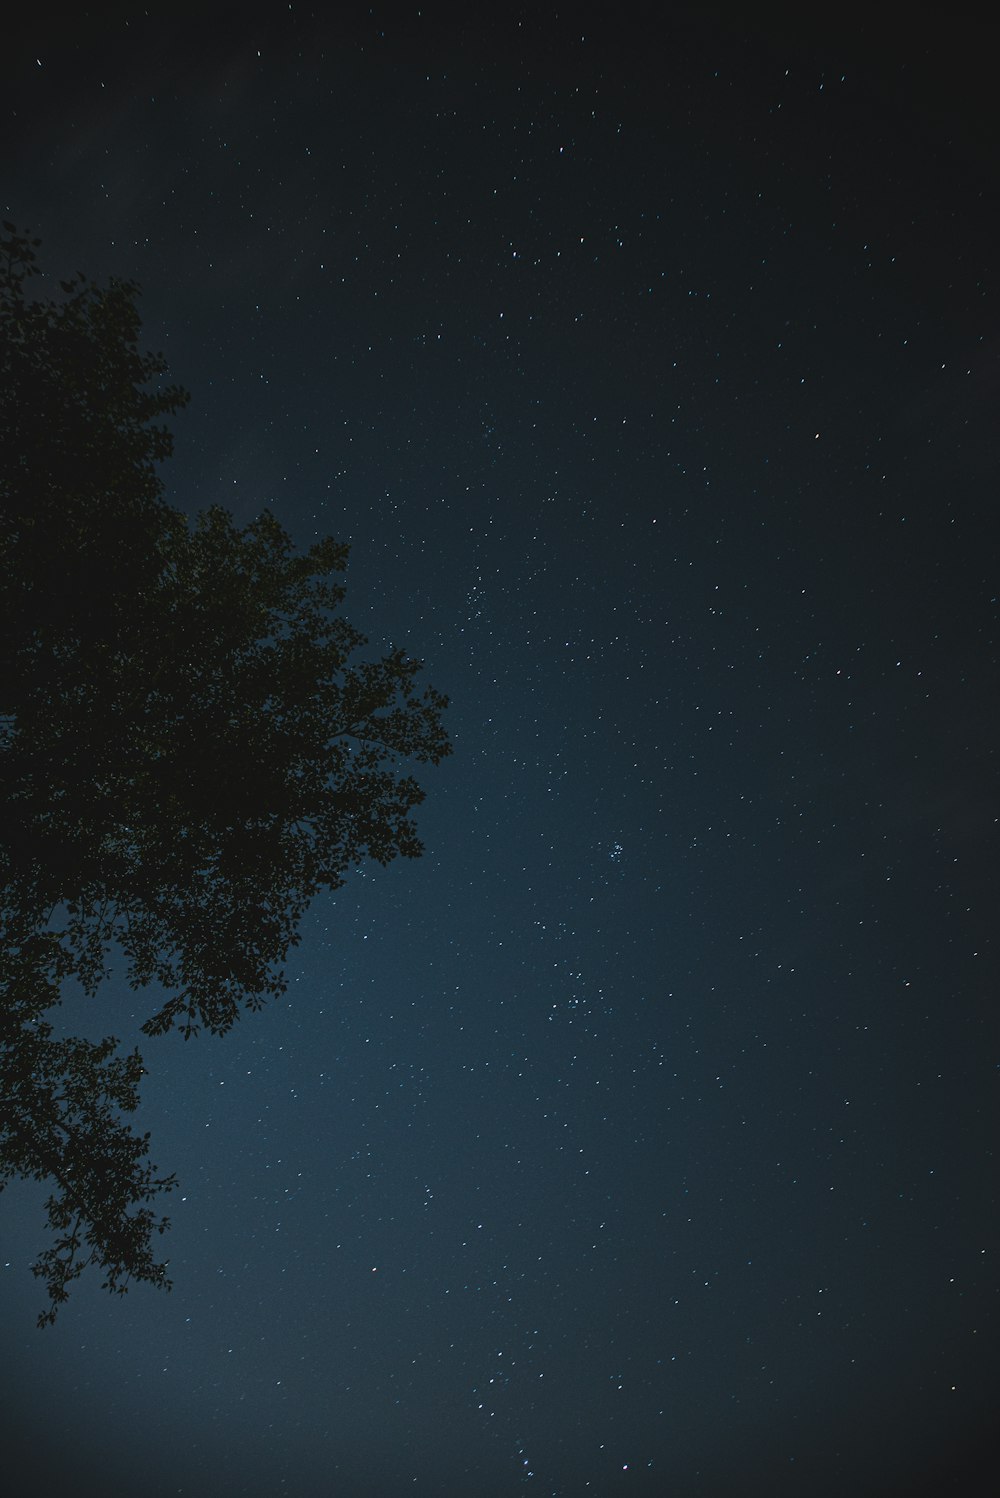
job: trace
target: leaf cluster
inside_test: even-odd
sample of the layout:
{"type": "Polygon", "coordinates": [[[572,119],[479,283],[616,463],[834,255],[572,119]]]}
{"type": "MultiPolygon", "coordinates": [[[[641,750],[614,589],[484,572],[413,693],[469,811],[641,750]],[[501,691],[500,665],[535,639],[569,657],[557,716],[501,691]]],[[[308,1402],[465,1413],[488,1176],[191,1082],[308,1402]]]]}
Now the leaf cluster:
{"type": "Polygon", "coordinates": [[[114,1042],[57,1041],[41,1016],[69,977],[94,997],[117,950],[133,989],[158,995],[144,1032],[226,1032],[241,1012],[285,990],[284,965],[309,902],[367,857],[384,864],[423,851],[411,815],[425,795],[409,767],[440,762],[451,750],[441,717],[448,699],[416,681],[421,664],[399,649],[373,661],[358,655],[367,642],[340,614],[349,548],[326,538],[302,553],[270,512],[242,529],[218,506],[191,520],[164,503],[157,466],[172,450],[162,418],[186,403],[184,391],[157,383],[166,370],[161,357],[140,352],[136,286],[122,281],[101,288],[81,276],[60,284],[57,297],[29,298],[36,244],[6,226],[0,245],[0,569],[0,919],[2,923],[0,1135],[14,1173],[49,1175],[59,1186],[49,1210],[58,1245],[39,1261],[55,1307],[84,1262],[100,1260],[114,1289],[131,1277],[163,1282],[148,1246],[155,1219],[144,1202],[167,1187],[142,1164],[146,1141],[124,1131],[120,1116],[134,1108],[142,1061],[113,1059],[114,1042]]]}
{"type": "Polygon", "coordinates": [[[147,1160],[149,1135],[133,1133],[122,1117],[138,1108],[138,1085],[144,1069],[140,1054],[114,1055],[119,1042],[112,1036],[95,1042],[76,1037],[56,1038],[52,1024],[42,1017],[69,965],[56,937],[34,934],[0,950],[0,1139],[0,1190],[15,1176],[53,1184],[44,1208],[55,1241],[39,1255],[32,1272],[46,1284],[50,1306],[38,1316],[39,1327],[52,1323],[72,1284],[89,1264],[104,1269],[104,1289],[123,1295],[133,1279],[169,1287],[165,1265],[153,1255],[152,1236],[166,1231],[168,1219],[158,1216],[149,1203],[175,1186],[175,1177],[160,1177],[147,1160]]]}

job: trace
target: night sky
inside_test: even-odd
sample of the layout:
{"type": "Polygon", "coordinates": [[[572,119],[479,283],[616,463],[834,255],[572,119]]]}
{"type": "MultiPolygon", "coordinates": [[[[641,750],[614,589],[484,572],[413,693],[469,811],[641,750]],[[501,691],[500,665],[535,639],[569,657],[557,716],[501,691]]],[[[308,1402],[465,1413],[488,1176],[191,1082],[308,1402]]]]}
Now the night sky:
{"type": "MultiPolygon", "coordinates": [[[[309,911],[286,997],[222,1038],[144,1040],[143,1128],[158,1166],[179,1175],[165,1247],[175,1288],[108,1298],[90,1270],[50,1331],[34,1327],[46,1295],[28,1267],[46,1241],[40,1186],[12,1186],[0,1201],[0,1386],[5,1494],[118,1498],[468,1498],[962,1494],[997,1404],[996,1024],[998,367],[995,34],[841,23],[737,22],[720,10],[605,14],[500,11],[492,22],[384,6],[335,22],[277,3],[236,8],[101,7],[62,27],[44,5],[26,7],[0,59],[0,210],[40,237],[47,271],[139,280],[145,341],[193,394],[163,476],[169,501],[191,513],[220,501],[245,523],[267,505],[302,546],[327,533],[352,544],[345,612],[379,652],[404,644],[449,697],[453,757],[421,771],[423,859],[363,869],[309,911]]],[[[99,1003],[66,1002],[69,1029],[131,1043],[153,1009],[113,978],[99,1003]]]]}

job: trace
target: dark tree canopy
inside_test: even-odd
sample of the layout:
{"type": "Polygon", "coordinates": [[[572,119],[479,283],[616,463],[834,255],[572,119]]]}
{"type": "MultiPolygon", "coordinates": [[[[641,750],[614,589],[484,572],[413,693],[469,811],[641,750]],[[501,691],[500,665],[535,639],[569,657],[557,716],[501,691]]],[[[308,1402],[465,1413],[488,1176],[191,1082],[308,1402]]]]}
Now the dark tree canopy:
{"type": "Polygon", "coordinates": [[[48,1213],[58,1241],[34,1266],[50,1291],[50,1321],[70,1282],[90,1261],[105,1269],[107,1288],[123,1291],[130,1277],[165,1284],[165,1266],[153,1261],[151,1233],[164,1230],[148,1203],[172,1184],[145,1163],[147,1138],[131,1133],[121,1115],[136,1109],[142,1059],[114,1057],[117,1042],[56,1039],[44,1016],[71,977],[93,998],[116,952],[134,989],[156,993],[143,1031],[226,1032],[241,1013],[284,991],[283,965],[309,902],[367,856],[383,864],[422,853],[411,814],[424,794],[407,765],[438,762],[451,750],[441,719],[447,698],[415,683],[421,664],[398,650],[373,661],[358,656],[367,641],[340,616],[348,548],[327,538],[301,554],[267,511],[242,530],[217,506],[192,521],[165,503],[156,465],[171,454],[171,434],[158,421],[186,404],[185,391],[157,385],[166,368],[161,356],[140,353],[136,285],[74,278],[46,299],[28,299],[36,245],[6,225],[0,248],[0,1001],[0,1181],[22,1175],[53,1183],[48,1213]]]}

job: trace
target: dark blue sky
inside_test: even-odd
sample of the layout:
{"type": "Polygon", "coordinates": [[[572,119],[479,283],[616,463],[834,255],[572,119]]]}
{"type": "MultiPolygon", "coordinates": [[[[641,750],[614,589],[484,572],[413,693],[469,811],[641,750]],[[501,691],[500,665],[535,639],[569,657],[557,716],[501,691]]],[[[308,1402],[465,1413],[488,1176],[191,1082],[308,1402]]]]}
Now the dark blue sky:
{"type": "MultiPolygon", "coordinates": [[[[49,1332],[34,1327],[44,1294],[27,1267],[44,1242],[39,1190],[13,1187],[0,1202],[1,1407],[10,1498],[69,1488],[81,1498],[349,1498],[623,1494],[702,1498],[962,1493],[996,1401],[997,586],[997,208],[986,63],[996,40],[830,24],[823,30],[675,11],[661,36],[639,12],[616,23],[511,13],[486,24],[387,8],[326,24],[297,6],[263,5],[145,20],[108,6],[63,32],[34,7],[3,62],[2,215],[41,235],[47,269],[140,280],[146,336],[192,393],[164,479],[169,500],[191,512],[220,501],[244,521],[268,505],[302,545],[328,532],[353,544],[345,612],[378,650],[405,643],[450,698],[454,757],[423,774],[422,861],[363,871],[309,913],[287,997],[222,1039],[147,1041],[143,1116],[156,1162],[181,1176],[168,1243],[174,1290],[112,1300],[84,1280],[49,1332]]],[[[101,1006],[66,1005],[67,1023],[131,1042],[150,1011],[112,981],[101,1006]]]]}

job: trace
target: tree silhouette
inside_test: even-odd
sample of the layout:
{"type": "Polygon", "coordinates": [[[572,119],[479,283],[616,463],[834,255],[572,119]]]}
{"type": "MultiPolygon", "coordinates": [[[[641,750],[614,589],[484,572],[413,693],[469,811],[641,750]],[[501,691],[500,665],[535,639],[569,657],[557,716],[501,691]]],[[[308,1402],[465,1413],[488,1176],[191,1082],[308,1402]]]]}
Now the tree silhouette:
{"type": "Polygon", "coordinates": [[[58,1239],[33,1268],[48,1286],[50,1322],[70,1283],[89,1262],[105,1269],[107,1289],[123,1291],[131,1279],[168,1283],[149,1246],[166,1225],[148,1204],[174,1183],[145,1163],[148,1137],[132,1134],[122,1117],[137,1107],[141,1056],[115,1057],[116,1040],[57,1039],[45,1016],[70,978],[93,998],[116,951],[134,989],[156,988],[158,999],[143,1032],[225,1033],[242,1011],[284,991],[283,965],[310,900],[368,856],[382,864],[423,851],[410,814],[425,794],[406,765],[438,762],[451,751],[441,716],[448,700],[430,687],[417,693],[418,662],[399,649],[372,661],[357,656],[366,641],[340,614],[348,548],[326,538],[301,555],[269,512],[241,530],[219,506],[191,521],[164,502],[156,465],[171,453],[172,438],[157,420],[187,403],[178,386],[158,388],[163,358],[139,352],[135,284],[61,281],[58,296],[28,300],[37,246],[7,224],[0,245],[0,747],[0,1185],[15,1174],[54,1182],[47,1212],[58,1239]]]}

